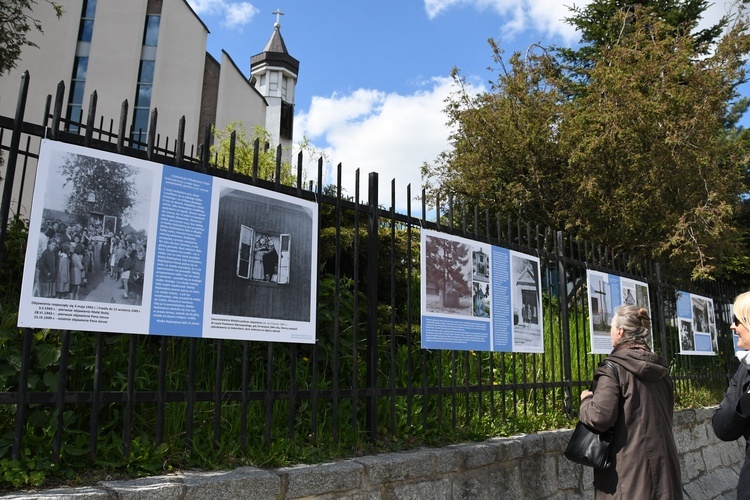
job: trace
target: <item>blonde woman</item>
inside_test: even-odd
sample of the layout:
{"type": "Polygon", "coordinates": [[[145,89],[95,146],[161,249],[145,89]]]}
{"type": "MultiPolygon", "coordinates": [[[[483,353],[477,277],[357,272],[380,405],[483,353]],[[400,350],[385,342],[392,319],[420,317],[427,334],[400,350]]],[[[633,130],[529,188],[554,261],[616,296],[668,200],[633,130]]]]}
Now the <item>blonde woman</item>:
{"type": "Polygon", "coordinates": [[[725,441],[732,441],[745,437],[745,459],[739,477],[737,489],[737,500],[743,500],[750,499],[750,333],[748,327],[750,323],[750,292],[746,292],[737,296],[733,304],[734,314],[733,322],[730,327],[738,336],[736,357],[740,360],[740,364],[731,380],[725,396],[713,418],[713,429],[718,438],[725,441]]]}

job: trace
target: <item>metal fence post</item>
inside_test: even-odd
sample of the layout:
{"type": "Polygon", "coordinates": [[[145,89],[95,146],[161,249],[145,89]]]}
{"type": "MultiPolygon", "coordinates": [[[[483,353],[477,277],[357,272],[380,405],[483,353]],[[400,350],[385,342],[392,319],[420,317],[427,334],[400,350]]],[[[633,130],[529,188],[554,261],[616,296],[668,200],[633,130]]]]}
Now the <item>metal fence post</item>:
{"type": "Polygon", "coordinates": [[[378,351],[377,339],[378,331],[378,242],[378,174],[371,171],[369,175],[368,202],[369,207],[368,228],[367,295],[368,299],[367,314],[367,389],[367,428],[370,439],[374,441],[377,437],[377,393],[378,351]]]}
{"type": "Polygon", "coordinates": [[[22,455],[22,442],[28,409],[28,384],[29,374],[31,367],[31,351],[34,335],[33,329],[29,328],[23,328],[23,341],[21,365],[19,376],[18,389],[16,393],[16,413],[14,425],[14,431],[11,455],[11,460],[20,460],[22,455]]]}
{"type": "Polygon", "coordinates": [[[568,305],[566,272],[564,261],[564,235],[562,231],[556,231],[556,241],[558,292],[562,338],[563,346],[563,379],[565,393],[564,398],[564,409],[568,415],[572,414],[572,380],[571,357],[570,332],[568,313],[568,305]]]}
{"type": "Polygon", "coordinates": [[[63,100],[65,89],[64,81],[61,80],[57,85],[56,90],[52,121],[49,132],[50,139],[58,140],[58,133],[60,130],[60,123],[62,119],[63,107],[63,100]]]}
{"type": "Polygon", "coordinates": [[[6,169],[4,186],[0,208],[0,268],[4,259],[5,249],[4,245],[5,241],[16,168],[18,153],[28,91],[29,83],[29,74],[26,70],[22,75],[17,104],[6,169]]]}
{"type": "Polygon", "coordinates": [[[661,272],[659,263],[655,263],[654,267],[657,284],[657,310],[660,333],[662,353],[661,354],[664,359],[669,363],[671,363],[669,351],[669,347],[667,342],[664,309],[663,290],[662,285],[661,272]]]}

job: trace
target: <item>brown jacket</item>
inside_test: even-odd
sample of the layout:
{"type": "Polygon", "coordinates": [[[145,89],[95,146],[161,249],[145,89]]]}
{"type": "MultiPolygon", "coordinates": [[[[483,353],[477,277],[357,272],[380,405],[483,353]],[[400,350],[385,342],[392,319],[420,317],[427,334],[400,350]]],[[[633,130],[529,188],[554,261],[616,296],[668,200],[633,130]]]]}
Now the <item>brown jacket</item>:
{"type": "Polygon", "coordinates": [[[581,421],[599,430],[604,431],[615,425],[615,433],[612,445],[614,456],[613,465],[607,470],[594,469],[594,484],[596,491],[596,499],[648,499],[681,500],[683,496],[679,460],[672,432],[672,422],[674,407],[674,389],[664,359],[652,352],[623,345],[614,350],[606,359],[616,364],[620,382],[619,388],[609,366],[599,366],[594,375],[595,384],[594,395],[581,401],[579,415],[581,421]]]}

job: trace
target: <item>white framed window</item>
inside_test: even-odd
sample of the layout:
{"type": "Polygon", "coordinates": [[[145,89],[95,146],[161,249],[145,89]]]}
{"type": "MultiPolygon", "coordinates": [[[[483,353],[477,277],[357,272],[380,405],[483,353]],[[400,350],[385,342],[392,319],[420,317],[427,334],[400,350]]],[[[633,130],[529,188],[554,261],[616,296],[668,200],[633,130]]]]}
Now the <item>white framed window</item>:
{"type": "Polygon", "coordinates": [[[260,233],[247,226],[242,225],[240,231],[236,270],[237,276],[249,280],[280,284],[288,284],[290,280],[291,235],[285,234],[260,233]]]}
{"type": "Polygon", "coordinates": [[[252,258],[251,252],[253,243],[253,237],[254,231],[249,227],[242,225],[241,228],[238,252],[236,272],[239,277],[247,279],[250,278],[252,258]]]}

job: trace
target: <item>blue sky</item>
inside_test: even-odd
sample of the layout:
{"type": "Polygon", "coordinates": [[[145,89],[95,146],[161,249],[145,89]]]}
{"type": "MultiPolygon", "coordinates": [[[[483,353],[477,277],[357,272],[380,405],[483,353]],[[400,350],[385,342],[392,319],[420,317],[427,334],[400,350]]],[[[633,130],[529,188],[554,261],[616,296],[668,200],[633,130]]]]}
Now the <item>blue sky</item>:
{"type": "MultiPolygon", "coordinates": [[[[327,182],[335,181],[335,166],[341,162],[343,184],[347,194],[354,195],[354,172],[359,167],[363,192],[366,192],[368,172],[378,172],[380,180],[380,205],[389,206],[391,181],[395,179],[398,210],[406,206],[406,185],[410,183],[414,199],[421,191],[420,165],[432,161],[449,146],[443,107],[452,87],[451,68],[458,67],[476,91],[484,90],[495,75],[486,68],[494,65],[487,39],[498,38],[507,58],[515,51],[525,52],[533,45],[574,44],[580,36],[562,21],[573,1],[547,0],[338,0],[187,0],[209,29],[208,50],[218,61],[224,49],[244,74],[249,77],[250,56],[260,53],[273,32],[277,9],[285,14],[280,16],[281,32],[290,55],[301,61],[295,101],[295,144],[304,136],[327,155],[327,182]]],[[[706,14],[706,22],[715,22],[734,2],[717,0],[706,14]]],[[[575,6],[585,6],[590,0],[576,0],[575,6]]]]}

